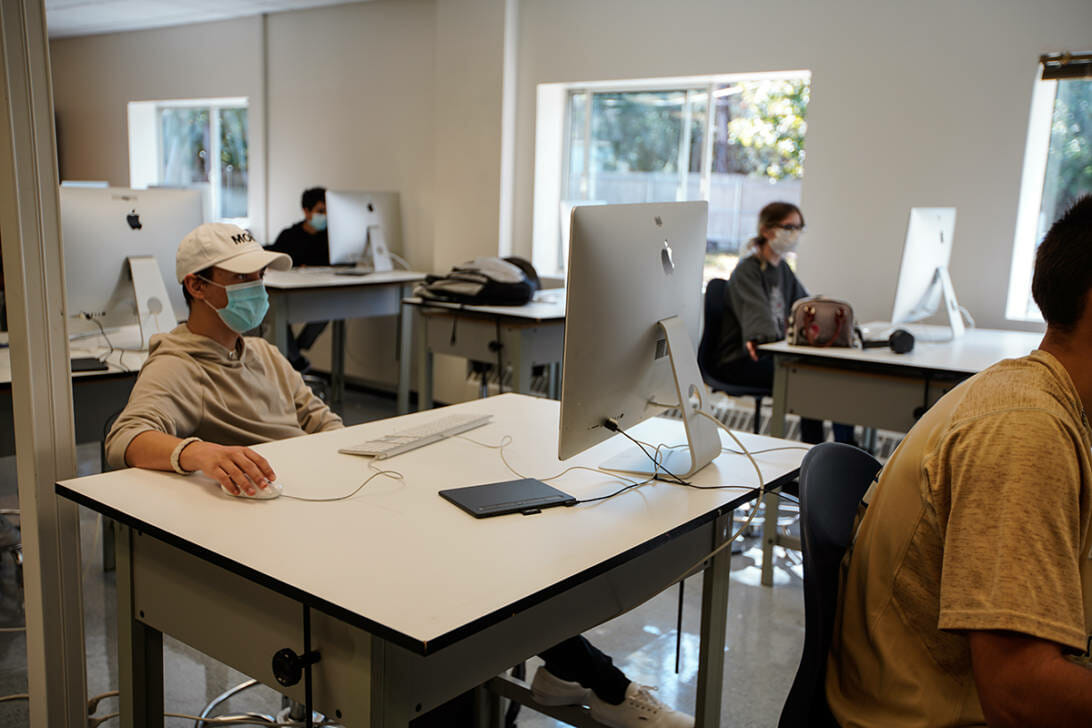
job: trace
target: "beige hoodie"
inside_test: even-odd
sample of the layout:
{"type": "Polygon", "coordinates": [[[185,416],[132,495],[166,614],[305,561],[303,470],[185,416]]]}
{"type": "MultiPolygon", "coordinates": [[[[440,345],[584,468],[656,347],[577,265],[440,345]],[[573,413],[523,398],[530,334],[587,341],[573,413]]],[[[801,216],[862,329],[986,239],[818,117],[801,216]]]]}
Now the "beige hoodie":
{"type": "Polygon", "coordinates": [[[271,344],[257,337],[242,337],[241,352],[229,351],[211,338],[192,333],[184,323],[171,332],[151,337],[148,358],[139,375],[126,406],[114,424],[106,440],[107,461],[113,467],[126,467],[125,454],[132,439],[149,429],[182,438],[193,436],[222,445],[250,445],[343,427],[341,419],[310,391],[301,376],[271,344]]]}

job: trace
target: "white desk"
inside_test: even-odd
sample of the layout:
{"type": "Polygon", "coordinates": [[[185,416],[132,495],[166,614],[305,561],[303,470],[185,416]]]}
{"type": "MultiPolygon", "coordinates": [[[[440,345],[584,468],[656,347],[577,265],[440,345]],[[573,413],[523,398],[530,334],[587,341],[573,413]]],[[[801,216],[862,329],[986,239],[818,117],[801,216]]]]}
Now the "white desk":
{"type": "MultiPolygon", "coordinates": [[[[303,684],[279,689],[271,672],[271,655],[285,647],[302,652],[304,611],[309,612],[311,645],[323,655],[313,675],[315,707],[349,726],[398,726],[536,653],[611,618],[657,594],[730,534],[732,509],[754,497],[755,474],[743,455],[723,455],[694,479],[701,484],[739,483],[742,487],[700,491],[657,482],[601,503],[477,520],[437,496],[439,489],[512,479],[496,452],[454,438],[384,462],[405,475],[405,481],[376,479],[351,500],[337,503],[232,500],[205,478],[131,469],[62,482],[56,492],[124,524],[118,544],[119,662],[122,726],[162,726],[162,633],[167,633],[302,702],[303,684]]],[[[489,444],[512,435],[508,459],[525,473],[546,476],[574,464],[594,465],[631,445],[619,436],[561,465],[556,458],[558,402],[510,394],[455,406],[459,411],[493,413],[494,422],[467,434],[489,444]]],[[[367,459],[337,454],[336,449],[390,429],[390,420],[258,446],[290,493],[330,497],[348,492],[368,476],[367,459]]],[[[697,725],[714,727],[719,721],[730,557],[726,548],[705,569],[697,725]]],[[[794,476],[803,452],[790,450],[756,455],[768,485],[777,486],[794,476]]],[[[581,499],[606,494],[620,486],[603,475],[578,471],[554,484],[581,499]]],[[[684,429],[680,421],[657,419],[645,423],[633,433],[646,441],[678,443],[684,429]]],[[[399,426],[434,419],[436,411],[400,417],[399,426]]],[[[750,447],[775,446],[779,441],[741,433],[750,447]]]]}
{"type": "MultiPolygon", "coordinates": [[[[785,414],[791,414],[901,432],[909,431],[921,415],[941,397],[965,379],[1004,359],[1025,356],[1039,346],[1043,334],[975,328],[967,330],[964,336],[948,342],[916,341],[914,349],[906,354],[896,354],[886,347],[863,350],[850,348],[792,346],[783,341],[764,345],[759,349],[774,356],[773,410],[770,426],[771,436],[784,436],[785,414]]],[[[796,545],[779,537],[775,528],[764,525],[762,579],[764,585],[773,584],[773,546],[784,543],[796,545]]],[[[776,523],[779,504],[777,497],[766,499],[766,524],[776,523]]],[[[935,331],[942,327],[926,327],[935,331]]]]}
{"type": "Polygon", "coordinates": [[[783,436],[784,414],[789,413],[904,432],[909,430],[923,411],[959,382],[1003,359],[1023,356],[1038,347],[1043,334],[969,328],[964,336],[949,342],[916,342],[912,353],[896,354],[887,348],[862,349],[791,346],[784,341],[761,346],[761,350],[773,354],[775,362],[774,405],[771,435],[783,436]]]}
{"type": "MultiPolygon", "coordinates": [[[[399,301],[411,293],[413,284],[424,279],[425,274],[409,271],[394,271],[373,273],[361,276],[336,274],[328,269],[312,270],[302,268],[286,271],[267,271],[264,281],[270,300],[270,310],[266,320],[272,326],[272,341],[283,354],[287,353],[288,337],[287,324],[332,320],[331,400],[340,402],[344,387],[345,345],[345,319],[397,315],[401,313],[399,301]]],[[[409,380],[409,360],[400,361],[400,382],[409,380]]],[[[408,323],[403,323],[399,334],[404,338],[408,332],[408,323]]]]}
{"type": "MultiPolygon", "coordinates": [[[[72,376],[75,439],[76,443],[103,441],[105,423],[115,413],[124,407],[137,375],[148,353],[140,349],[143,345],[136,325],[109,332],[110,340],[117,349],[105,359],[109,369],[96,371],[74,372],[72,376]]],[[[15,455],[12,393],[12,379],[10,349],[5,346],[0,349],[0,457],[15,455]]],[[[70,341],[70,357],[102,357],[109,351],[101,336],[86,336],[70,341]]],[[[3,334],[3,341],[7,344],[7,334],[3,334]]]]}
{"type": "MultiPolygon", "coordinates": [[[[438,302],[414,297],[403,299],[403,309],[413,309],[417,319],[416,334],[418,353],[419,410],[433,407],[433,362],[435,353],[454,355],[472,360],[495,363],[499,357],[494,343],[499,339],[501,360],[512,372],[512,391],[527,394],[531,391],[532,368],[537,364],[549,367],[549,394],[552,399],[560,399],[561,364],[563,354],[566,299],[564,288],[539,291],[534,301],[522,306],[480,306],[438,302]]],[[[400,380],[398,404],[400,413],[408,412],[409,378],[400,380]]],[[[408,361],[412,355],[413,337],[402,337],[402,361],[408,361]]],[[[404,312],[403,323],[413,317],[404,312]]]]}

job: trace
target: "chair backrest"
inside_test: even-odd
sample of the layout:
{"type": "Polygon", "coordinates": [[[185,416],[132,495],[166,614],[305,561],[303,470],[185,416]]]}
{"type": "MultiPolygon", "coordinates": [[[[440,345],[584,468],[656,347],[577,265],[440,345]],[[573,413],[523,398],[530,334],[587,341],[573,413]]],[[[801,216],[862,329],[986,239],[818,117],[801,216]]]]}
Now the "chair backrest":
{"type": "Polygon", "coordinates": [[[812,448],[801,464],[800,485],[801,535],[804,566],[805,640],[800,665],[780,717],[779,728],[806,726],[836,726],[828,707],[825,694],[825,671],[837,607],[840,565],[846,549],[852,540],[852,527],[861,499],[882,467],[869,453],[852,446],[838,443],[824,443],[812,448]]]}
{"type": "Polygon", "coordinates": [[[702,334],[698,349],[697,357],[699,368],[703,376],[708,379],[715,366],[718,346],[721,334],[723,313],[727,283],[724,279],[716,278],[709,281],[706,288],[704,300],[704,320],[702,334]]]}

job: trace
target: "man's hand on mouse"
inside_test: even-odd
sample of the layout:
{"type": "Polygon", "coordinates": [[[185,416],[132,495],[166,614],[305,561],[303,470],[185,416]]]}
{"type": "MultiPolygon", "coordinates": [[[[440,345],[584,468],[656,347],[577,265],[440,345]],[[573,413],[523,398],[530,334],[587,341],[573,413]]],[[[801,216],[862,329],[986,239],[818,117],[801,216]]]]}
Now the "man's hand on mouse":
{"type": "Polygon", "coordinates": [[[258,492],[257,488],[267,488],[276,477],[269,463],[261,456],[249,448],[240,446],[224,446],[202,441],[196,441],[184,448],[179,457],[179,463],[182,468],[189,471],[198,471],[215,480],[232,495],[246,494],[252,496],[258,492]]]}

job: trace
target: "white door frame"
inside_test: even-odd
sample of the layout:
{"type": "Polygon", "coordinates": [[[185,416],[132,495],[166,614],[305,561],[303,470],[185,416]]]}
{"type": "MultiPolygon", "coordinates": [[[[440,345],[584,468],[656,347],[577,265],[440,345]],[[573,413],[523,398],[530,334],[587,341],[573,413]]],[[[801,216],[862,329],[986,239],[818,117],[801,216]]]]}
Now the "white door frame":
{"type": "Polygon", "coordinates": [[[51,75],[43,0],[0,0],[0,83],[3,137],[0,141],[0,236],[4,266],[13,386],[12,390],[20,508],[25,567],[27,669],[31,727],[72,728],[87,726],[87,709],[78,514],[76,505],[55,496],[54,482],[76,475],[76,461],[65,305],[65,288],[58,194],[58,176],[51,75]]]}

